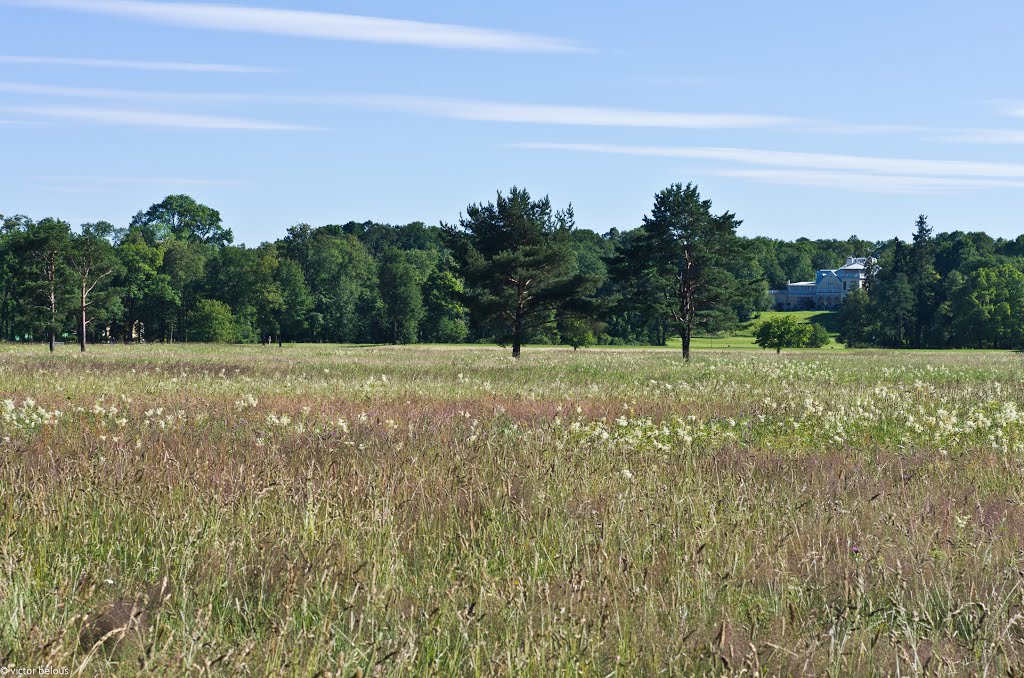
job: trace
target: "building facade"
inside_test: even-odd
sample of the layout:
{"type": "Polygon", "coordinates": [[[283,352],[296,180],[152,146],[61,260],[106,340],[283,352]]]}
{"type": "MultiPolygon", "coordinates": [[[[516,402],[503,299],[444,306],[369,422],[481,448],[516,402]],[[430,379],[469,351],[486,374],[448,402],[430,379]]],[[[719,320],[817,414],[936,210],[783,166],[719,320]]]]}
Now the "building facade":
{"type": "Polygon", "coordinates": [[[785,290],[772,290],[771,294],[773,298],[775,310],[791,311],[825,309],[834,309],[840,307],[847,294],[864,286],[868,272],[868,268],[875,263],[871,258],[849,257],[843,267],[834,270],[824,269],[817,271],[816,281],[788,283],[785,290]]]}

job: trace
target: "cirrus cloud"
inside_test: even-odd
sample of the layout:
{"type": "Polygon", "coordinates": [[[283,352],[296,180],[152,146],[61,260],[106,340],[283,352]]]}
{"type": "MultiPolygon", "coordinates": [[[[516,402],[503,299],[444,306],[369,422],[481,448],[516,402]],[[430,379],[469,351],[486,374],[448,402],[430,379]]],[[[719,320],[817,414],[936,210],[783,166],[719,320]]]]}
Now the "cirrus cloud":
{"type": "Polygon", "coordinates": [[[565,40],[539,35],[457,25],[355,15],[337,13],[181,2],[154,2],[143,0],[6,0],[8,4],[25,5],[38,8],[51,8],[137,19],[174,26],[321,39],[376,43],[404,44],[424,47],[497,51],[555,53],[580,52],[581,48],[565,40]]]}
{"type": "Polygon", "coordinates": [[[105,124],[134,126],[220,130],[261,131],[313,131],[319,128],[243,118],[155,111],[147,111],[71,106],[50,106],[1,106],[0,111],[47,118],[66,119],[105,124]]]}

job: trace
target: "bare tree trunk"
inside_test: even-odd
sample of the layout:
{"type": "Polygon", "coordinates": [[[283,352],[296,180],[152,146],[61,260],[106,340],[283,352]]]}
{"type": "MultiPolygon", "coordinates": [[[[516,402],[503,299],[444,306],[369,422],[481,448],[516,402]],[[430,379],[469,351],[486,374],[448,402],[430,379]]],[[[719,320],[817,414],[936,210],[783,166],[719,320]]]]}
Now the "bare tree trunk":
{"type": "Polygon", "coordinates": [[[79,342],[81,352],[86,352],[86,328],[87,324],[86,311],[86,291],[85,282],[83,279],[81,294],[81,320],[79,342]]]}
{"type": "Polygon", "coordinates": [[[521,354],[523,327],[524,311],[526,300],[526,285],[521,280],[516,281],[517,289],[517,298],[516,307],[513,320],[513,358],[518,359],[521,354]]]}
{"type": "Polygon", "coordinates": [[[51,281],[50,299],[51,321],[49,331],[49,348],[51,353],[55,352],[56,334],[56,311],[55,290],[51,281]]]}
{"type": "Polygon", "coordinates": [[[126,324],[125,343],[129,344],[133,343],[134,325],[133,315],[134,307],[134,300],[129,298],[128,303],[126,317],[126,324]]]}

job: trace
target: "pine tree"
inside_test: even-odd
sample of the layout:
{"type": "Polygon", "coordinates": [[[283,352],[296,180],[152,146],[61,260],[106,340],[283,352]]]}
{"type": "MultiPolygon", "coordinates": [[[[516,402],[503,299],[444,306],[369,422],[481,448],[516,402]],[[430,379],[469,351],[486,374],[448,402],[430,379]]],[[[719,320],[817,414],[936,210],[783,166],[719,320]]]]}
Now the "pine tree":
{"type": "Polygon", "coordinates": [[[683,358],[689,361],[691,339],[696,328],[722,330],[735,323],[736,315],[732,305],[742,296],[743,290],[731,270],[744,251],[736,230],[740,223],[731,212],[713,215],[711,200],[702,200],[696,185],[676,183],[656,194],[651,214],[644,217],[643,230],[632,252],[629,264],[648,292],[667,301],[665,308],[681,339],[683,358]]]}
{"type": "Polygon", "coordinates": [[[513,357],[519,358],[524,341],[531,331],[553,326],[557,316],[585,316],[592,311],[592,296],[598,286],[595,278],[580,273],[570,237],[575,227],[573,210],[553,211],[548,197],[533,201],[526,190],[513,187],[506,198],[500,191],[494,203],[470,205],[457,226],[445,226],[449,239],[463,256],[467,286],[467,299],[477,321],[491,330],[499,341],[511,344],[513,357]]]}

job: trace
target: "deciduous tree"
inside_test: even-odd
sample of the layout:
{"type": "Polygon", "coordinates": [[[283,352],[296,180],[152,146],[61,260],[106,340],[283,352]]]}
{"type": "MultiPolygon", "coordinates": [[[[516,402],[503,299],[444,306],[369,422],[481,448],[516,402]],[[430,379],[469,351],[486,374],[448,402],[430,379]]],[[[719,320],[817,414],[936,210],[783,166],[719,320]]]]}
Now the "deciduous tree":
{"type": "Polygon", "coordinates": [[[98,297],[102,298],[100,286],[109,282],[118,270],[120,264],[111,240],[115,233],[115,227],[108,222],[97,222],[82,225],[80,234],[73,235],[71,239],[68,258],[71,269],[76,273],[77,297],[79,304],[78,330],[80,351],[85,353],[87,345],[87,328],[92,319],[89,312],[90,308],[95,306],[98,297]]]}
{"type": "Polygon", "coordinates": [[[781,315],[762,321],[755,329],[755,342],[763,348],[774,348],[777,353],[781,353],[782,348],[796,348],[806,345],[810,337],[812,329],[809,324],[799,322],[793,315],[781,315]]]}

